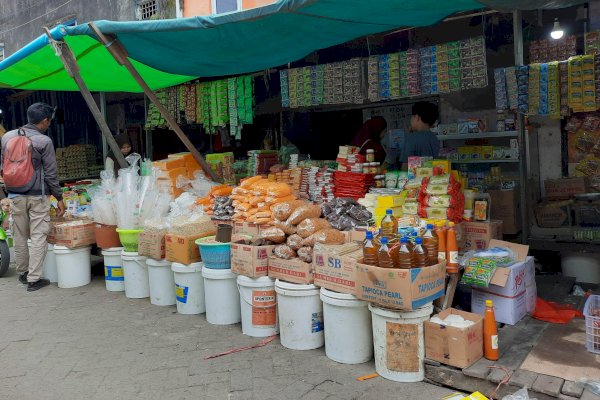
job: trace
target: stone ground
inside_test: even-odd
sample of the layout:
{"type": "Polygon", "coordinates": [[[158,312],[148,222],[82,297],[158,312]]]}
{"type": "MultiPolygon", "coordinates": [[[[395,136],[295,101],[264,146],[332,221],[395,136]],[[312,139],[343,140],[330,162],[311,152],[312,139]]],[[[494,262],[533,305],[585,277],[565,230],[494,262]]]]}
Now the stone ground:
{"type": "Polygon", "coordinates": [[[236,347],[258,343],[260,339],[243,336],[239,324],[231,326],[216,326],[208,324],[203,316],[178,315],[173,307],[152,306],[148,299],[132,300],[119,293],[106,292],[102,277],[95,276],[91,285],[74,289],[58,289],[56,284],[33,293],[27,293],[24,286],[17,282],[15,270],[11,269],[0,281],[0,399],[29,400],[58,399],[62,400],[197,399],[297,399],[316,400],[393,398],[402,399],[440,399],[452,391],[426,383],[402,384],[379,378],[358,382],[355,378],[375,372],[373,362],[355,366],[339,364],[328,359],[322,349],[311,351],[294,351],[283,348],[277,339],[266,346],[209,360],[204,357],[236,347]]]}

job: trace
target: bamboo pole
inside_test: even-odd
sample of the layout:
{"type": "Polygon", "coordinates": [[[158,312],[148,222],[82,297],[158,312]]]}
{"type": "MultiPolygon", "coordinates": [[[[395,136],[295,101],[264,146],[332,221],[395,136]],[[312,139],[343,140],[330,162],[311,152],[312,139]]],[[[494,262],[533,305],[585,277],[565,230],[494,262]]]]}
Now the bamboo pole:
{"type": "Polygon", "coordinates": [[[181,129],[173,117],[168,112],[132,64],[128,58],[127,51],[118,40],[110,35],[105,35],[97,28],[93,22],[87,24],[100,41],[118,63],[126,68],[142,89],[150,101],[155,105],[170,127],[176,134],[200,165],[206,174],[210,176],[214,182],[218,179],[208,164],[181,129]]]}
{"type": "Polygon", "coordinates": [[[47,27],[43,28],[49,39],[51,45],[55,46],[56,54],[61,60],[65,69],[69,75],[76,83],[86,103],[98,125],[102,134],[106,140],[121,168],[126,168],[128,164],[121,152],[119,145],[116,142],[109,128],[90,91],[80,75],[78,64],[74,55],[67,43],[63,40],[54,40],[50,32],[47,27]]]}

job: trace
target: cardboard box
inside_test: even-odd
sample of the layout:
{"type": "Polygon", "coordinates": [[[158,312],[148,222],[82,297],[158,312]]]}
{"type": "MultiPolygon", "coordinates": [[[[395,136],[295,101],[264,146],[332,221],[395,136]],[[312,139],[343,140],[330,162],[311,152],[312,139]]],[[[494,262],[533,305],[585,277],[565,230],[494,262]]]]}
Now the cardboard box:
{"type": "Polygon", "coordinates": [[[535,205],[535,218],[539,227],[548,228],[554,228],[569,227],[573,225],[572,214],[572,210],[573,200],[567,200],[565,201],[547,202],[535,205]]]}
{"type": "Polygon", "coordinates": [[[158,260],[164,259],[166,255],[165,242],[165,234],[161,233],[149,232],[144,232],[139,233],[138,251],[139,255],[147,257],[158,260]]]}
{"type": "Polygon", "coordinates": [[[313,263],[306,263],[298,259],[286,260],[271,256],[269,259],[268,276],[274,279],[279,279],[290,283],[307,284],[312,284],[314,281],[313,263]]]}
{"type": "Polygon", "coordinates": [[[246,235],[255,236],[259,234],[259,227],[257,224],[244,222],[235,222],[234,225],[234,233],[240,235],[246,235]]]}
{"type": "Polygon", "coordinates": [[[182,236],[170,234],[165,235],[165,250],[166,258],[168,261],[180,263],[186,265],[201,261],[201,258],[198,246],[194,242],[201,237],[205,237],[205,235],[195,236],[182,236]]]}
{"type": "Polygon", "coordinates": [[[48,243],[64,246],[68,248],[75,248],[89,246],[96,243],[95,234],[95,223],[92,221],[85,221],[78,225],[73,225],[74,221],[56,221],[50,223],[50,232],[48,236],[48,243]]]}
{"type": "Polygon", "coordinates": [[[390,309],[411,310],[422,307],[445,294],[446,263],[444,262],[430,267],[410,269],[393,269],[376,267],[358,263],[356,267],[356,292],[355,296],[362,300],[368,301],[390,309]]]}
{"type": "Polygon", "coordinates": [[[488,248],[489,244],[492,239],[498,239],[502,238],[502,221],[493,220],[489,222],[463,222],[462,227],[464,244],[461,250],[464,251],[483,249],[488,248]]]}
{"type": "Polygon", "coordinates": [[[546,193],[546,197],[550,200],[571,199],[574,195],[588,192],[587,191],[587,186],[585,178],[581,177],[572,177],[574,178],[551,179],[545,180],[544,183],[546,193]]]}
{"type": "Polygon", "coordinates": [[[240,243],[231,243],[231,264],[232,272],[241,275],[253,278],[268,276],[268,272],[269,258],[275,246],[253,246],[240,243]]]}
{"type": "Polygon", "coordinates": [[[483,315],[485,310],[485,300],[493,300],[496,318],[497,322],[513,325],[519,321],[529,312],[533,311],[537,294],[535,279],[535,269],[534,258],[527,256],[529,247],[512,243],[495,240],[491,240],[489,247],[508,247],[517,254],[517,262],[510,267],[498,268],[492,277],[488,288],[472,288],[472,312],[483,315]]]}
{"type": "Polygon", "coordinates": [[[441,312],[437,316],[443,320],[449,315],[453,314],[462,316],[466,320],[475,322],[475,324],[467,328],[462,329],[449,326],[444,326],[428,321],[424,322],[425,348],[426,358],[448,365],[454,366],[460,368],[466,368],[472,365],[483,356],[483,316],[450,308],[441,312]]]}
{"type": "Polygon", "coordinates": [[[512,235],[517,234],[521,231],[521,220],[520,197],[519,190],[511,189],[513,190],[488,190],[491,200],[491,205],[492,205],[490,213],[493,220],[498,220],[502,221],[502,234],[512,235]]]}
{"type": "Polygon", "coordinates": [[[327,289],[342,293],[352,294],[356,294],[356,265],[359,259],[362,259],[362,250],[356,252],[341,256],[329,251],[315,252],[313,257],[314,277],[314,283],[316,286],[323,287],[327,289]]]}

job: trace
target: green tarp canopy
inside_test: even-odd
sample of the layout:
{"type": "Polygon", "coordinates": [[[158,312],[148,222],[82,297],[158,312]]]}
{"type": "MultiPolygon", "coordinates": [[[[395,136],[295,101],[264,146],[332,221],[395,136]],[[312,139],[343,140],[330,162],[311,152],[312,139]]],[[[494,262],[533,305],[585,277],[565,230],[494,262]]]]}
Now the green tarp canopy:
{"type": "MultiPolygon", "coordinates": [[[[431,25],[454,13],[483,8],[482,4],[474,0],[279,0],[274,4],[245,11],[214,16],[167,20],[126,22],[96,21],[96,25],[104,34],[114,34],[127,50],[132,62],[152,89],[164,88],[200,77],[216,77],[254,72],[296,61],[316,50],[336,45],[364,36],[388,31],[407,26],[413,27],[431,25]]],[[[43,35],[0,63],[0,87],[36,90],[74,91],[78,89],[65,70],[46,36],[43,35]]],[[[60,26],[52,30],[54,39],[64,39],[74,51],[81,69],[81,75],[91,91],[118,92],[142,92],[140,88],[124,68],[118,65],[104,47],[96,39],[87,24],[72,27],[60,26]]]]}

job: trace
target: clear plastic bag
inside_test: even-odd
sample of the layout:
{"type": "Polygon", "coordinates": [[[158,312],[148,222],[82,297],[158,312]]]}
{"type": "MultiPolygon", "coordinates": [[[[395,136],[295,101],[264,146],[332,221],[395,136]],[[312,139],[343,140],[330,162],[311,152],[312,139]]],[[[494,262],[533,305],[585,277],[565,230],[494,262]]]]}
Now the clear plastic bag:
{"type": "Polygon", "coordinates": [[[306,219],[298,224],[297,229],[297,233],[301,238],[306,238],[315,233],[321,230],[326,229],[331,227],[331,225],[326,219],[318,218],[310,218],[306,219]]]}
{"type": "Polygon", "coordinates": [[[529,397],[528,392],[526,388],[523,388],[514,393],[514,394],[506,396],[503,397],[502,400],[537,400],[534,398],[529,397]]]}
{"type": "Polygon", "coordinates": [[[578,380],[578,383],[582,384],[593,393],[598,396],[600,396],[600,379],[596,380],[595,380],[583,378],[578,380]]]}
{"type": "Polygon", "coordinates": [[[508,267],[514,264],[517,260],[517,256],[511,249],[502,247],[495,247],[484,250],[480,250],[470,251],[466,253],[461,257],[459,262],[463,267],[469,264],[471,259],[484,259],[494,261],[498,267],[508,267]]]}

